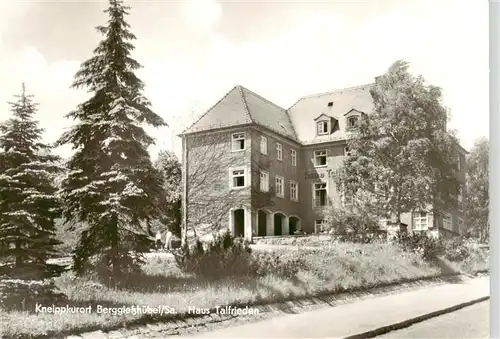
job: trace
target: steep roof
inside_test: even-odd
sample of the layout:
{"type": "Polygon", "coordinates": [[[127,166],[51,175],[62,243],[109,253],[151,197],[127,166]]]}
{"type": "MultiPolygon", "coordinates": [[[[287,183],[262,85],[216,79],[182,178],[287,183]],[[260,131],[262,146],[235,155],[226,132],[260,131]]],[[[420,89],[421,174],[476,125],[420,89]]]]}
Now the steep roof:
{"type": "Polygon", "coordinates": [[[296,133],[286,110],[255,93],[240,85],[237,85],[230,91],[204,114],[191,126],[181,134],[186,134],[226,127],[236,126],[246,124],[255,124],[263,126],[277,133],[296,140],[296,133]]]}
{"type": "Polygon", "coordinates": [[[370,91],[373,84],[368,84],[361,86],[353,87],[304,97],[298,100],[293,106],[288,109],[288,113],[296,132],[298,140],[305,144],[328,141],[341,140],[346,138],[346,123],[344,115],[353,109],[368,114],[372,112],[374,107],[370,91]],[[321,136],[317,136],[315,127],[313,126],[315,118],[322,114],[338,119],[339,125],[339,129],[330,135],[321,136]]]}

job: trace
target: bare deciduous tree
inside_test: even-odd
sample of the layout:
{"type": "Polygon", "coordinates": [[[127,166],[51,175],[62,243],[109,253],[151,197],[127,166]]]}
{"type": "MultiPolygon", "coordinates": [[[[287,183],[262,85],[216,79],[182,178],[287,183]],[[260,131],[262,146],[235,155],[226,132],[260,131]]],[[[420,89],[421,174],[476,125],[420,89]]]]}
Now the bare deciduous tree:
{"type": "Polygon", "coordinates": [[[263,207],[272,205],[273,187],[269,187],[269,192],[261,192],[259,184],[260,170],[269,167],[265,164],[253,158],[249,149],[242,152],[231,152],[230,135],[227,131],[220,130],[216,132],[194,134],[186,136],[187,143],[186,147],[187,153],[187,192],[188,214],[184,232],[186,235],[189,228],[195,233],[197,227],[199,232],[201,227],[205,226],[205,230],[215,232],[223,228],[228,221],[230,210],[236,208],[245,207],[255,211],[263,207]],[[236,167],[244,167],[248,170],[245,175],[245,188],[231,189],[231,179],[229,170],[236,167]]]}

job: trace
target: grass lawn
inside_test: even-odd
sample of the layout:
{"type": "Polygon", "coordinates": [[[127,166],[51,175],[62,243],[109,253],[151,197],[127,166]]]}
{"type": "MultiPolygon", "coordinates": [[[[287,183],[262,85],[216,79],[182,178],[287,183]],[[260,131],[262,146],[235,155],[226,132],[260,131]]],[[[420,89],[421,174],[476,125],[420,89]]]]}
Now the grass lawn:
{"type": "MultiPolygon", "coordinates": [[[[186,312],[189,305],[201,308],[212,308],[217,305],[236,304],[250,304],[265,300],[312,295],[327,291],[333,292],[372,286],[409,279],[413,279],[440,275],[444,269],[426,262],[416,255],[402,252],[397,248],[389,244],[337,244],[329,249],[282,251],[278,255],[301,257],[305,262],[294,279],[281,279],[271,272],[257,279],[248,277],[233,278],[220,281],[204,281],[183,273],[177,268],[174,261],[167,256],[149,257],[144,269],[145,276],[128,290],[116,290],[84,278],[75,278],[70,272],[56,278],[57,287],[74,303],[85,306],[98,304],[117,307],[126,305],[149,306],[165,305],[175,308],[178,313],[186,312]]],[[[131,314],[117,315],[91,313],[87,314],[56,314],[25,312],[2,312],[0,314],[0,337],[21,337],[25,335],[40,335],[69,330],[94,330],[97,326],[104,330],[108,328],[145,317],[131,314]]]]}

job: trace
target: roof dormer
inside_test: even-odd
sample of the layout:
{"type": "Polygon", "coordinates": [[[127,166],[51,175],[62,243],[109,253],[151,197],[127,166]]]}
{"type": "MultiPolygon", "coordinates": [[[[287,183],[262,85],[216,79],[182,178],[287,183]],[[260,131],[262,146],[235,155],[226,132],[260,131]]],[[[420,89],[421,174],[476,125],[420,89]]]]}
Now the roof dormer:
{"type": "Polygon", "coordinates": [[[346,130],[352,129],[357,127],[362,115],[366,114],[365,113],[357,110],[356,109],[352,109],[345,113],[344,116],[346,120],[346,130]]]}
{"type": "Polygon", "coordinates": [[[323,114],[314,119],[315,124],[316,128],[316,135],[319,136],[325,135],[329,135],[333,132],[335,127],[336,127],[338,121],[334,118],[327,115],[323,113],[323,114]]]}

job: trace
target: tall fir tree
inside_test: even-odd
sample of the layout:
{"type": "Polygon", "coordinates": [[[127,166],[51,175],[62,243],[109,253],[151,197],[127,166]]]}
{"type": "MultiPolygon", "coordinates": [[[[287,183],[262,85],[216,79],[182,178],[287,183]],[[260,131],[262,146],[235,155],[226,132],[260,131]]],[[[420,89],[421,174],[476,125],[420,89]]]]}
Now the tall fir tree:
{"type": "Polygon", "coordinates": [[[72,129],[62,135],[57,144],[71,144],[75,152],[68,163],[68,176],[62,181],[61,194],[64,204],[64,217],[69,220],[75,218],[89,226],[83,231],[74,253],[74,268],[77,273],[83,273],[92,256],[97,256],[110,278],[117,281],[127,272],[138,269],[143,260],[142,252],[149,244],[148,234],[149,221],[159,216],[158,197],[163,193],[161,176],[154,168],[147,148],[155,142],[144,130],[144,124],[156,127],[167,125],[163,119],[152,111],[150,102],[142,95],[144,84],[134,73],[142,66],[130,56],[134,47],[131,42],[136,39],[129,29],[129,24],[124,20],[130,9],[118,0],[110,0],[108,8],[104,12],[110,17],[106,26],[98,26],[97,29],[104,37],[88,60],[82,63],[80,70],[76,73],[73,88],[84,89],[92,93],[91,97],[66,116],[78,122],[72,129]]]}
{"type": "Polygon", "coordinates": [[[53,273],[54,265],[47,265],[47,259],[57,253],[55,247],[59,242],[55,240],[55,221],[60,214],[60,205],[56,194],[57,190],[54,183],[55,176],[60,169],[57,163],[58,157],[51,155],[51,147],[41,142],[43,130],[38,127],[38,122],[34,118],[37,108],[33,95],[27,94],[23,83],[21,94],[14,97],[18,100],[9,103],[12,113],[12,117],[0,125],[0,244],[0,257],[8,262],[12,260],[14,264],[3,267],[5,274],[13,276],[28,276],[32,278],[42,278],[53,273]]]}
{"type": "Polygon", "coordinates": [[[459,188],[459,183],[455,175],[457,154],[459,143],[453,133],[446,130],[447,112],[441,103],[441,91],[438,87],[426,84],[422,76],[415,77],[409,71],[409,64],[404,61],[396,61],[383,76],[378,77],[371,91],[374,104],[374,111],[368,115],[362,115],[357,126],[350,131],[348,145],[351,155],[345,158],[343,171],[339,172],[338,181],[349,195],[353,195],[361,191],[371,197],[363,201],[373,205],[373,209],[385,217],[391,218],[395,217],[397,225],[401,222],[401,213],[413,211],[431,211],[437,213],[442,213],[455,207],[459,188]]]}

